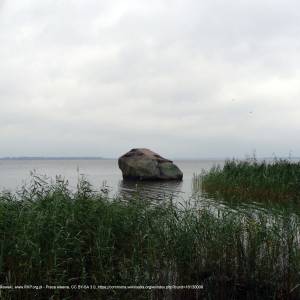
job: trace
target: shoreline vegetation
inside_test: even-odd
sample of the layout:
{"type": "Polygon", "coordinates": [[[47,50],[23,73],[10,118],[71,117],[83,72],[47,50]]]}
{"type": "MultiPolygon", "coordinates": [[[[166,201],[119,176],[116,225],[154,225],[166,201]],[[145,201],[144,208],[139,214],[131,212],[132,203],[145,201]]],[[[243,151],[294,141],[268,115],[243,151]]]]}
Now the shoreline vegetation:
{"type": "MultiPolygon", "coordinates": [[[[55,182],[50,183],[35,175],[30,185],[24,187],[16,193],[4,192],[0,193],[0,279],[2,285],[84,285],[158,286],[167,285],[203,285],[203,290],[119,290],[103,291],[81,290],[48,290],[30,291],[0,290],[2,299],[119,299],[299,299],[300,267],[300,216],[287,210],[272,216],[272,221],[263,213],[254,214],[228,210],[214,210],[187,204],[183,207],[174,206],[170,199],[155,203],[140,198],[138,194],[126,200],[119,198],[109,199],[105,193],[93,191],[92,186],[83,178],[79,181],[76,192],[70,190],[67,182],[58,177],[55,182]]],[[[206,176],[206,184],[210,181],[212,190],[228,182],[232,184],[236,181],[244,186],[245,182],[249,183],[248,172],[263,170],[267,179],[276,177],[276,170],[263,164],[259,166],[228,161],[225,165],[225,174],[240,172],[228,181],[220,169],[214,169],[206,176]]],[[[261,181],[263,186],[272,187],[283,177],[279,191],[284,191],[285,180],[294,178],[289,175],[291,165],[286,162],[277,162],[274,167],[284,167],[275,182],[261,181]]],[[[250,176],[253,188],[259,182],[250,176]]]]}
{"type": "Polygon", "coordinates": [[[223,167],[215,166],[203,174],[194,176],[194,182],[199,185],[206,194],[220,198],[241,201],[253,201],[257,202],[262,201],[273,203],[299,203],[300,197],[300,162],[296,162],[286,159],[275,159],[272,161],[259,161],[255,158],[247,160],[226,160],[223,167]]]}

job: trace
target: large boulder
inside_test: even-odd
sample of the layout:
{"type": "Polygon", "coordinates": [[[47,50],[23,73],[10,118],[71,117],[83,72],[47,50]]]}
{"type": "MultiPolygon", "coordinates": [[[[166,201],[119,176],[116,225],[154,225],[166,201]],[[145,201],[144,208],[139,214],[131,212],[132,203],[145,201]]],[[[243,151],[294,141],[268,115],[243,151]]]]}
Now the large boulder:
{"type": "Polygon", "coordinates": [[[148,149],[142,148],[137,149],[133,149],[128,152],[119,158],[118,163],[120,169],[121,169],[124,179],[154,180],[182,180],[183,174],[179,168],[170,160],[166,159],[154,152],[148,149]]]}

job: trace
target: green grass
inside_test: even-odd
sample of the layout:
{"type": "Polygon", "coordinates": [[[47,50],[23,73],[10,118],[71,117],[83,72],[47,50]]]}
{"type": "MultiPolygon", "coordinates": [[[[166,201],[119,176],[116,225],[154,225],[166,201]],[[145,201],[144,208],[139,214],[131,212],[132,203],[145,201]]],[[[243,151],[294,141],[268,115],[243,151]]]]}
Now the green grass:
{"type": "Polygon", "coordinates": [[[195,207],[176,208],[168,199],[159,205],[135,197],[126,201],[119,199],[109,200],[105,194],[93,192],[89,183],[83,180],[79,183],[77,192],[71,192],[66,182],[58,179],[56,183],[49,184],[36,177],[31,186],[22,189],[18,194],[4,193],[0,194],[0,284],[66,285],[83,284],[118,285],[186,285],[203,284],[205,289],[197,291],[159,291],[131,290],[95,291],[83,290],[77,291],[63,290],[51,291],[47,290],[33,291],[1,291],[0,299],[181,299],[299,299],[300,295],[297,285],[300,281],[300,249],[299,245],[300,221],[299,216],[286,212],[273,216],[272,221],[263,214],[253,215],[234,211],[212,211],[195,207]]]}
{"type": "Polygon", "coordinates": [[[288,160],[280,160],[276,159],[271,162],[264,161],[260,162],[255,159],[243,161],[233,160],[226,160],[224,167],[217,166],[213,168],[203,176],[196,177],[194,181],[201,181],[203,190],[207,193],[212,194],[217,194],[222,197],[231,199],[235,198],[239,200],[262,201],[277,202],[287,203],[285,202],[299,202],[300,198],[300,163],[292,162],[288,160]]]}

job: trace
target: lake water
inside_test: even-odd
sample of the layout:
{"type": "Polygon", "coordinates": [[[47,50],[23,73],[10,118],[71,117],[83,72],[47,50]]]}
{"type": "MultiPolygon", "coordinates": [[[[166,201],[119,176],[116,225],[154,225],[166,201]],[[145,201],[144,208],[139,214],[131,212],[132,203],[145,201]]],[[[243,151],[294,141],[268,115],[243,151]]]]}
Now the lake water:
{"type": "MultiPolygon", "coordinates": [[[[194,174],[199,174],[204,170],[208,170],[212,167],[217,165],[224,166],[224,160],[174,160],[174,162],[183,172],[183,181],[179,182],[175,181],[124,181],[116,159],[24,159],[0,159],[0,191],[5,190],[16,191],[24,185],[29,184],[32,179],[31,172],[42,178],[46,176],[49,182],[55,179],[56,176],[60,176],[69,181],[69,188],[75,191],[79,180],[83,176],[92,184],[93,190],[97,191],[101,190],[107,192],[109,197],[121,196],[125,198],[138,193],[142,199],[149,199],[155,201],[160,201],[172,199],[172,202],[179,204],[187,201],[193,205],[204,206],[210,209],[217,214],[222,210],[242,210],[248,213],[263,212],[271,217],[273,213],[277,214],[282,209],[281,205],[268,204],[252,199],[248,201],[232,201],[229,199],[223,199],[216,195],[210,195],[203,193],[201,189],[193,184],[193,178],[194,174]]],[[[283,206],[291,206],[293,212],[300,209],[292,203],[288,203],[283,206]]]]}
{"type": "Polygon", "coordinates": [[[50,178],[55,179],[55,175],[60,175],[69,181],[70,187],[75,189],[79,178],[84,175],[93,186],[96,191],[104,188],[109,191],[109,195],[113,197],[121,194],[124,196],[134,193],[138,190],[140,194],[148,198],[159,199],[172,197],[178,200],[184,199],[188,199],[193,193],[192,181],[194,173],[198,174],[203,170],[208,170],[213,166],[218,164],[223,165],[224,161],[218,160],[178,160],[173,162],[182,170],[184,176],[182,182],[169,181],[167,182],[143,182],[123,181],[122,174],[118,166],[117,160],[113,159],[101,160],[103,159],[65,159],[67,160],[59,159],[43,159],[39,160],[35,159],[31,160],[27,159],[10,159],[6,160],[0,160],[0,190],[4,189],[14,191],[30,181],[30,173],[34,172],[39,175],[45,175],[50,178]]]}

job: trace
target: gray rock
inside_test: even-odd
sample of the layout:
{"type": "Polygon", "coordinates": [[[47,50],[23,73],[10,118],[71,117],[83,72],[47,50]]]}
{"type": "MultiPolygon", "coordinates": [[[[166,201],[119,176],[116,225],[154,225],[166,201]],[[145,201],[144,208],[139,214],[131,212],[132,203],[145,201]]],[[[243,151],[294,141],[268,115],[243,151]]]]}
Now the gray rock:
{"type": "Polygon", "coordinates": [[[120,169],[121,169],[124,179],[154,180],[182,180],[183,174],[179,168],[170,160],[164,158],[158,154],[148,149],[142,148],[137,149],[133,149],[128,152],[119,158],[118,163],[120,169]]]}

